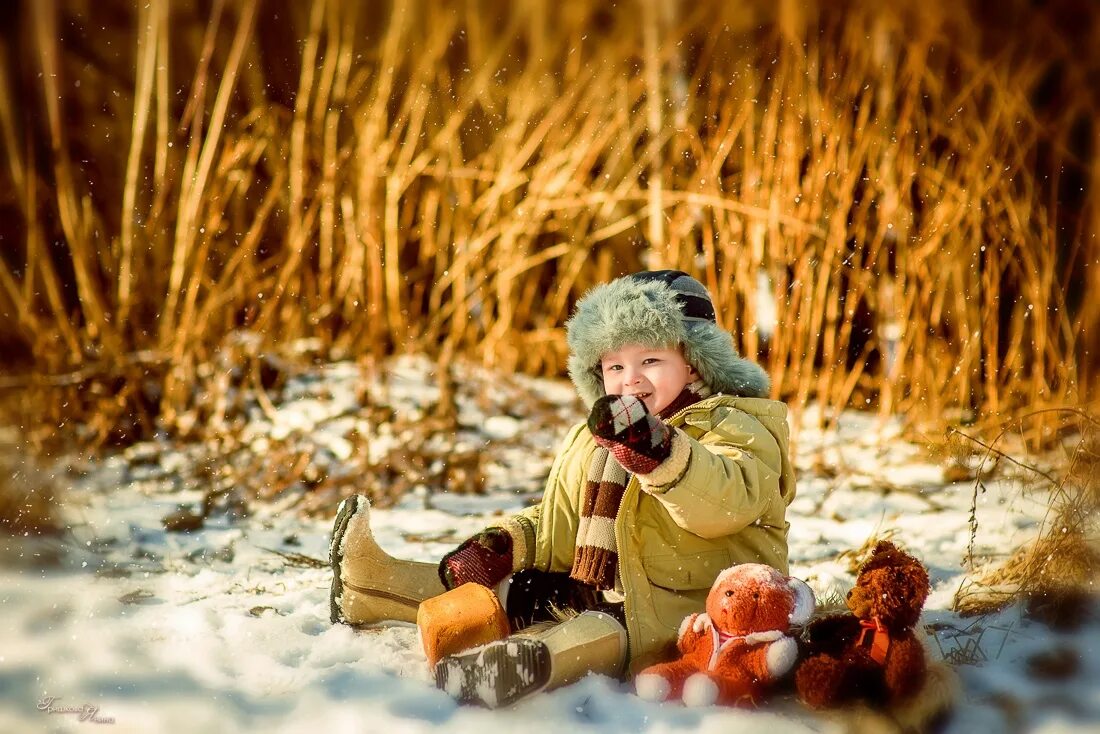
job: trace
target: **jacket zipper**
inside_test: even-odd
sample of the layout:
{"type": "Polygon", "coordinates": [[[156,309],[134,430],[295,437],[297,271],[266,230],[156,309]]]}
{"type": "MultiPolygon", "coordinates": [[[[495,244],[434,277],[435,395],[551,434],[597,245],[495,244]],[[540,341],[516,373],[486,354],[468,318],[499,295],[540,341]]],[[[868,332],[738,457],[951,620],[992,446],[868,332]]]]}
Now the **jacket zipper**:
{"type": "MultiPolygon", "coordinates": [[[[636,627],[629,603],[631,597],[626,588],[626,577],[623,572],[623,553],[619,552],[617,556],[617,574],[619,579],[623,580],[623,614],[626,622],[628,646],[625,667],[629,669],[631,655],[629,650],[631,638],[637,638],[637,631],[630,628],[636,627]]],[[[674,420],[685,415],[704,401],[699,401],[682,409],[668,418],[666,422],[671,428],[674,420]]],[[[625,522],[616,522],[615,526],[616,542],[620,549],[625,548],[622,528],[625,522]]],[[[638,481],[636,475],[631,475],[628,484],[628,490],[632,485],[636,487],[638,481]]],[[[620,502],[620,507],[624,506],[628,497],[626,491],[620,502]]],[[[629,497],[633,498],[641,490],[637,490],[629,497]]],[[[710,397],[715,397],[722,394],[718,393],[710,397]]]]}

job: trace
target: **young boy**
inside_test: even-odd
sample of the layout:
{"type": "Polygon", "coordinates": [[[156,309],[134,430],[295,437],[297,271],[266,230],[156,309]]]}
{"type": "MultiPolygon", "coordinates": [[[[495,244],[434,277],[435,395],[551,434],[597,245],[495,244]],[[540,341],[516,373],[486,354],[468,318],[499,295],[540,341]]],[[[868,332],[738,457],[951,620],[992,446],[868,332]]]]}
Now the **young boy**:
{"type": "Polygon", "coordinates": [[[766,399],[770,384],[761,367],[737,355],[730,334],[717,326],[711,298],[702,283],[679,271],[643,271],[595,288],[581,300],[567,326],[569,374],[590,413],[587,421],[571,429],[552,467],[541,503],[467,540],[436,565],[392,559],[371,539],[366,498],[352,497],[340,506],[333,537],[332,620],[355,624],[391,619],[414,621],[418,602],[469,581],[493,588],[511,578],[505,604],[515,626],[532,625],[504,640],[440,660],[435,669],[436,684],[460,699],[494,707],[511,703],[537,691],[566,684],[591,671],[618,677],[673,655],[680,621],[703,608],[709,588],[720,571],[736,563],[766,563],[787,574],[787,507],[795,495],[795,479],[789,459],[785,404],[766,399]]]}

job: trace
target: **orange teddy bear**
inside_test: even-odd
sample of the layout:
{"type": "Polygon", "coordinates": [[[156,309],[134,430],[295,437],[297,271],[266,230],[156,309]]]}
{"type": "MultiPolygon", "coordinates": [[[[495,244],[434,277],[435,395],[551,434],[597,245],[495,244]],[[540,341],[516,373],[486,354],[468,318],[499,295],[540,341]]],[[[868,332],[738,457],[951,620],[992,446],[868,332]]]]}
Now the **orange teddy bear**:
{"type": "Polygon", "coordinates": [[[640,672],[635,681],[636,691],[641,698],[652,701],[681,700],[688,706],[754,703],[761,697],[770,683],[789,670],[795,662],[798,651],[796,639],[786,634],[791,626],[805,625],[816,607],[813,592],[803,581],[783,575],[772,567],[760,564],[741,564],[725,570],[718,576],[709,593],[705,613],[688,615],[681,625],[677,646],[683,656],[678,660],[649,667],[640,672]]]}

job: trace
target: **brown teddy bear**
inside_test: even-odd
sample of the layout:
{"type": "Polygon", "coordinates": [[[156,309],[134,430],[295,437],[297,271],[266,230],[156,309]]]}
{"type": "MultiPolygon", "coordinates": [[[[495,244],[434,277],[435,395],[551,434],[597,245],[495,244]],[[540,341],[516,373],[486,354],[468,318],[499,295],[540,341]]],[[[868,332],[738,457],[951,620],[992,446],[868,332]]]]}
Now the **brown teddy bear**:
{"type": "Polygon", "coordinates": [[[815,620],[806,629],[805,658],[796,671],[795,684],[801,700],[813,708],[828,708],[860,700],[873,704],[896,704],[920,690],[925,681],[927,665],[924,649],[913,631],[930,590],[928,573],[920,561],[883,540],[877,544],[868,560],[859,569],[855,586],[848,594],[846,602],[851,614],[834,615],[815,620]]]}
{"type": "Polygon", "coordinates": [[[768,684],[792,668],[797,656],[797,643],[787,632],[792,625],[804,625],[812,615],[816,602],[810,587],[802,581],[785,576],[772,567],[760,564],[741,564],[723,571],[715,581],[708,595],[705,613],[687,616],[681,626],[677,645],[683,656],[678,660],[649,667],[640,672],[634,683],[639,697],[652,701],[679,699],[690,706],[755,703],[764,692],[768,684]]]}

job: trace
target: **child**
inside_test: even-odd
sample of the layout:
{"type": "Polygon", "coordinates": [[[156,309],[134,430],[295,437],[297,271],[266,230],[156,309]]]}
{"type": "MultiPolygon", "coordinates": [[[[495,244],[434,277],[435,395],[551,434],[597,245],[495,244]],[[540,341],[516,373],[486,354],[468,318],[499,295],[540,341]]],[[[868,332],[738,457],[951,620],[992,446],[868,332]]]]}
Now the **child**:
{"type": "Polygon", "coordinates": [[[493,588],[510,578],[505,604],[515,627],[527,627],[509,638],[441,660],[435,667],[436,684],[461,700],[496,706],[512,703],[536,691],[561,686],[591,671],[618,677],[672,655],[680,623],[687,615],[703,610],[709,588],[721,570],[738,563],[766,563],[787,574],[787,508],[796,486],[789,458],[785,404],[766,399],[770,384],[761,367],[737,355],[730,334],[718,328],[710,295],[701,283],[680,271],[640,272],[597,287],[582,298],[567,325],[569,374],[591,415],[569,432],[551,470],[541,503],[471,538],[436,565],[396,560],[386,555],[371,539],[366,498],[352,497],[340,506],[333,537],[332,620],[355,624],[390,619],[414,621],[418,602],[471,580],[493,588]]]}

